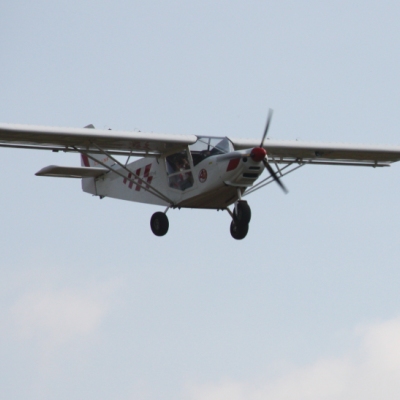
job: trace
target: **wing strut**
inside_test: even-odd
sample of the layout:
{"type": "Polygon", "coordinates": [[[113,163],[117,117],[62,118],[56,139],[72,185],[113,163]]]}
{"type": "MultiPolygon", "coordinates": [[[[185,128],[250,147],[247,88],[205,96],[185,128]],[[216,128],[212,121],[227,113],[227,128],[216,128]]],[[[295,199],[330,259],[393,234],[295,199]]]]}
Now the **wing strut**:
{"type": "MultiPolygon", "coordinates": [[[[294,171],[307,164],[324,165],[354,166],[373,167],[373,168],[380,167],[387,167],[391,166],[389,162],[370,162],[334,161],[325,160],[317,161],[306,159],[289,159],[291,158],[283,159],[278,159],[271,157],[279,172],[279,176],[281,177],[285,176],[294,171]],[[279,168],[278,164],[283,164],[286,166],[279,168]],[[299,164],[295,166],[295,164],[299,164]],[[293,167],[290,169],[288,168],[293,167]]],[[[242,196],[245,196],[252,193],[257,190],[268,185],[274,181],[273,177],[270,174],[269,176],[247,190],[242,196]]]]}
{"type": "MultiPolygon", "coordinates": [[[[255,191],[260,189],[266,186],[275,181],[274,177],[270,174],[269,176],[258,183],[252,187],[251,187],[241,196],[243,197],[252,193],[255,191]]],[[[296,160],[288,164],[282,168],[278,168],[280,176],[283,177],[300,168],[304,166],[305,164],[300,162],[298,159],[297,163],[299,164],[288,170],[287,169],[291,167],[294,164],[296,164],[296,160]]],[[[275,159],[274,162],[276,163],[275,159]]]]}
{"type": "Polygon", "coordinates": [[[113,157],[111,156],[112,155],[93,143],[90,144],[97,148],[99,152],[107,156],[117,164],[124,170],[128,172],[128,176],[126,176],[120,172],[114,169],[91,156],[89,151],[82,150],[72,146],[76,151],[87,156],[87,157],[100,164],[106,168],[111,172],[115,173],[128,181],[140,186],[143,189],[158,198],[169,203],[174,208],[174,202],[156,189],[143,179],[130,170],[113,157]],[[129,178],[129,173],[136,179],[129,178]]]}

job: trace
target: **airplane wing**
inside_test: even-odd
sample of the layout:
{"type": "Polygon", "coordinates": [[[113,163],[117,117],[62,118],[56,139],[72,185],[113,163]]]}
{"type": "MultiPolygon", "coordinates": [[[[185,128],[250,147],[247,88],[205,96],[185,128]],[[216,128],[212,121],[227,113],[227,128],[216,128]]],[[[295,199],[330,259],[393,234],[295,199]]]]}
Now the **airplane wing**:
{"type": "MultiPolygon", "coordinates": [[[[314,164],[343,165],[387,166],[394,162],[400,161],[400,146],[364,145],[340,144],[330,144],[314,142],[286,141],[280,141],[268,139],[263,144],[269,158],[277,163],[285,163],[296,162],[314,164]]],[[[260,146],[260,141],[249,139],[230,139],[234,146],[235,150],[242,150],[260,146]]]]}
{"type": "Polygon", "coordinates": [[[169,153],[175,150],[179,150],[195,142],[198,138],[193,135],[176,135],[121,131],[90,129],[92,125],[85,128],[64,128],[40,126],[5,124],[0,124],[0,147],[7,147],[33,149],[43,149],[57,151],[74,151],[74,148],[89,150],[98,147],[109,152],[111,154],[123,154],[140,155],[169,153]]]}
{"type": "MultiPolygon", "coordinates": [[[[36,149],[43,149],[57,151],[76,151],[75,149],[95,151],[99,148],[115,155],[137,155],[142,156],[169,153],[182,149],[188,145],[195,143],[198,138],[194,135],[178,135],[91,129],[93,125],[86,128],[65,128],[41,126],[6,124],[0,124],[0,147],[6,147],[36,149]]],[[[281,141],[267,139],[264,144],[269,157],[276,162],[283,163],[296,162],[321,164],[360,165],[387,165],[400,160],[400,146],[381,146],[338,144],[328,144],[315,142],[281,141]]],[[[230,139],[236,150],[243,150],[259,146],[259,141],[251,139],[230,139]]]]}

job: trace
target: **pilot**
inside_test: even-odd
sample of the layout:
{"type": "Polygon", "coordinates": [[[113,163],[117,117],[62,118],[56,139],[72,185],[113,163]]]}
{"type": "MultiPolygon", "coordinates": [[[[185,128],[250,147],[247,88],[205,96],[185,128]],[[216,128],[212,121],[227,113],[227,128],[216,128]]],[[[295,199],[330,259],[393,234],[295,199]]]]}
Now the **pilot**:
{"type": "Polygon", "coordinates": [[[190,169],[190,165],[187,158],[185,157],[180,157],[175,159],[174,164],[176,172],[179,171],[190,169]]]}
{"type": "Polygon", "coordinates": [[[190,166],[187,158],[182,158],[180,164],[180,169],[186,170],[191,168],[190,167],[190,166]]]}

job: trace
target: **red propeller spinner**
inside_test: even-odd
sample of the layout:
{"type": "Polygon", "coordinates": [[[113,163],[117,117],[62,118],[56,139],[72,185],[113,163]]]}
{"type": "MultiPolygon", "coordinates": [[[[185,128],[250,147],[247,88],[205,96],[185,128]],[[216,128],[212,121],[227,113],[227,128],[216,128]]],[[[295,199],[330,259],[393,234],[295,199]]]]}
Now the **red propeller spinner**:
{"type": "Polygon", "coordinates": [[[253,148],[250,154],[251,159],[255,162],[260,162],[264,160],[267,154],[267,153],[265,149],[261,147],[256,147],[254,148],[253,148]]]}

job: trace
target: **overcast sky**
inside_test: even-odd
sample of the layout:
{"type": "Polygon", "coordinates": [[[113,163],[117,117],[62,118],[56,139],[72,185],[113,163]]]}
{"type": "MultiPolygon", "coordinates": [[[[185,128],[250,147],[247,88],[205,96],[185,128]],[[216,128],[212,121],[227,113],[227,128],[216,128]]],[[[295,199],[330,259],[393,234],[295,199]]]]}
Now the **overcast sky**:
{"type": "MultiPolygon", "coordinates": [[[[228,213],[199,210],[169,211],[170,230],[165,238],[154,237],[149,226],[150,216],[161,208],[105,198],[101,200],[81,192],[79,180],[34,177],[35,172],[47,165],[79,165],[79,156],[22,150],[0,149],[1,184],[0,199],[0,397],[6,399],[231,400],[398,399],[400,395],[400,240],[400,164],[386,169],[306,166],[283,180],[291,192],[286,196],[274,184],[248,198],[253,213],[249,234],[244,241],[235,241],[230,234],[228,213]]],[[[93,123],[96,127],[171,133],[256,138],[262,135],[268,108],[275,109],[269,136],[278,139],[400,145],[400,7],[396,1],[145,1],[16,1],[0,2],[0,122],[80,127],[93,123]]]]}

